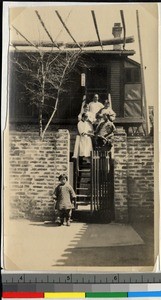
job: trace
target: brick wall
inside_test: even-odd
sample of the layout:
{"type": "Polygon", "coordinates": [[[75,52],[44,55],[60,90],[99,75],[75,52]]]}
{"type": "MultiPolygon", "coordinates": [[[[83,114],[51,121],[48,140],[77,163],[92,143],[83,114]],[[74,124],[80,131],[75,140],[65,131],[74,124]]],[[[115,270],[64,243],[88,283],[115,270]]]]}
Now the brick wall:
{"type": "Polygon", "coordinates": [[[114,196],[115,216],[115,220],[119,222],[127,222],[128,220],[128,211],[127,190],[127,158],[128,160],[127,153],[127,136],[123,128],[117,128],[117,133],[115,137],[114,148],[114,196]]]}
{"type": "Polygon", "coordinates": [[[117,134],[115,137],[114,150],[115,155],[114,166],[114,192],[115,214],[115,220],[119,222],[123,222],[132,221],[137,218],[153,218],[154,208],[154,149],[152,137],[136,136],[127,137],[124,130],[118,127],[117,134]]]}
{"type": "MultiPolygon", "coordinates": [[[[68,130],[60,130],[56,132],[52,131],[46,133],[44,141],[40,141],[37,133],[33,131],[21,132],[23,131],[10,131],[10,191],[11,217],[30,217],[34,218],[47,219],[53,217],[53,199],[51,194],[55,186],[58,182],[58,175],[63,172],[69,175],[69,135],[68,130]]],[[[153,198],[154,188],[153,160],[154,155],[153,142],[151,137],[127,137],[125,132],[122,128],[118,128],[114,144],[114,152],[115,156],[114,163],[114,194],[115,220],[118,222],[126,222],[140,215],[145,217],[153,215],[154,196],[153,198]]]]}
{"type": "Polygon", "coordinates": [[[46,133],[44,141],[40,141],[38,134],[35,132],[10,132],[10,168],[9,172],[10,176],[9,180],[10,192],[11,213],[11,217],[19,217],[38,218],[45,219],[53,215],[53,202],[52,193],[54,188],[58,182],[58,176],[62,173],[69,175],[69,134],[67,130],[60,130],[57,132],[52,132],[46,133]]]}
{"type": "Polygon", "coordinates": [[[152,137],[128,137],[127,141],[128,161],[127,168],[127,179],[128,197],[128,201],[129,215],[130,219],[133,219],[139,215],[146,218],[153,216],[154,206],[154,148],[153,141],[152,137]]]}

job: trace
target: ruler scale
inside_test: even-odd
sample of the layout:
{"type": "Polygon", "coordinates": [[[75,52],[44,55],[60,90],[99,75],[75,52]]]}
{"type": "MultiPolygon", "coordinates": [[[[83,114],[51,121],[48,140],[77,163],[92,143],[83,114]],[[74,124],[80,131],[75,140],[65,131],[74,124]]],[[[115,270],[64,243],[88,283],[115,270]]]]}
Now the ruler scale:
{"type": "Polygon", "coordinates": [[[73,273],[75,274],[67,273],[18,273],[2,272],[2,287],[3,291],[2,298],[41,298],[55,298],[53,299],[62,298],[74,298],[79,299],[90,298],[120,298],[124,299],[129,298],[134,299],[148,298],[149,300],[155,298],[161,299],[161,273],[126,273],[116,274],[109,273],[87,274],[73,273]]]}
{"type": "Polygon", "coordinates": [[[72,284],[77,283],[81,284],[82,283],[89,283],[93,284],[98,283],[96,284],[103,283],[111,283],[109,284],[118,283],[130,283],[128,284],[135,283],[161,283],[161,273],[128,273],[124,274],[124,273],[118,274],[102,273],[93,275],[93,274],[83,274],[57,273],[56,274],[50,273],[25,273],[27,274],[19,273],[20,274],[14,273],[2,272],[2,282],[3,284],[8,283],[19,283],[17,284],[26,283],[70,283],[72,284]]]}

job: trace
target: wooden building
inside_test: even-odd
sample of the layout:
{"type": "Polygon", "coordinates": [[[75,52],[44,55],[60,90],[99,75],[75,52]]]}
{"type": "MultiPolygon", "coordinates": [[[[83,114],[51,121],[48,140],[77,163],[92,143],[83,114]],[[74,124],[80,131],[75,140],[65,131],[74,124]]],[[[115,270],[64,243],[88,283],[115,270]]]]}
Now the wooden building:
{"type": "MultiPolygon", "coordinates": [[[[112,102],[112,107],[116,114],[115,124],[123,126],[126,130],[130,127],[138,127],[143,123],[142,90],[140,64],[129,58],[134,54],[134,50],[105,50],[99,51],[90,50],[82,52],[81,57],[84,62],[84,67],[78,66],[77,70],[71,73],[70,79],[66,87],[66,91],[61,96],[57,111],[52,121],[53,124],[65,125],[77,124],[77,117],[80,111],[83,95],[86,94],[87,102],[90,102],[95,93],[99,94],[100,100],[102,104],[110,92],[111,96],[112,102]]],[[[30,102],[26,95],[24,86],[19,81],[12,61],[13,57],[18,56],[20,61],[25,59],[25,52],[11,52],[9,95],[10,119],[10,124],[25,123],[34,124],[38,122],[37,117],[37,110],[30,102]]],[[[21,81],[27,80],[25,75],[22,76],[21,81]]]]}

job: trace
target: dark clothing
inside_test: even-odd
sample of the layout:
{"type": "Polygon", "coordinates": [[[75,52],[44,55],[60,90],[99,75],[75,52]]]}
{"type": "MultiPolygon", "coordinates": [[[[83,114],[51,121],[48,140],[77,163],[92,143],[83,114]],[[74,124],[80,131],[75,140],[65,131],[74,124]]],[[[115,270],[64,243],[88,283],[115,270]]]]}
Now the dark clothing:
{"type": "Polygon", "coordinates": [[[94,138],[93,139],[93,145],[94,149],[96,149],[104,147],[107,148],[104,150],[110,150],[112,146],[112,139],[114,131],[115,131],[115,127],[113,123],[112,122],[108,120],[109,121],[104,121],[99,124],[96,129],[94,138]]]}
{"type": "Polygon", "coordinates": [[[108,139],[108,135],[109,135],[115,131],[115,127],[113,123],[110,121],[105,121],[107,122],[103,121],[105,122],[101,122],[98,126],[96,130],[96,134],[103,137],[107,137],[108,139]]]}
{"type": "Polygon", "coordinates": [[[64,220],[65,218],[67,223],[70,219],[71,215],[71,210],[69,209],[61,209],[63,210],[59,210],[59,215],[61,224],[63,224],[64,220]]]}
{"type": "Polygon", "coordinates": [[[55,188],[54,194],[56,197],[56,206],[55,208],[59,210],[66,209],[72,209],[72,199],[76,197],[75,193],[73,189],[70,184],[66,183],[64,185],[60,184],[55,188]]]}

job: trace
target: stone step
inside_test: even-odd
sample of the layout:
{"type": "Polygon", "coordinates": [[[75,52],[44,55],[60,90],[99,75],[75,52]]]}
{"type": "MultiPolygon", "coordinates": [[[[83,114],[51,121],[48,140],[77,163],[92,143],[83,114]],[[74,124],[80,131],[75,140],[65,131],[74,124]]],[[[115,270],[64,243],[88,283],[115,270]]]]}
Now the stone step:
{"type": "Polygon", "coordinates": [[[76,197],[79,198],[89,198],[91,196],[89,195],[81,194],[77,194],[76,197]]]}

